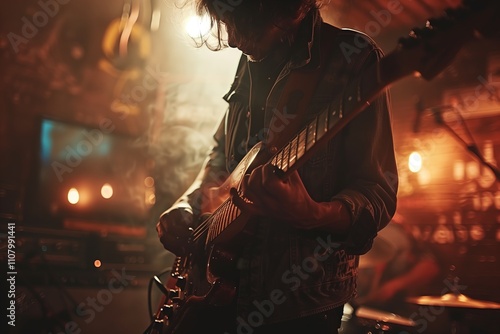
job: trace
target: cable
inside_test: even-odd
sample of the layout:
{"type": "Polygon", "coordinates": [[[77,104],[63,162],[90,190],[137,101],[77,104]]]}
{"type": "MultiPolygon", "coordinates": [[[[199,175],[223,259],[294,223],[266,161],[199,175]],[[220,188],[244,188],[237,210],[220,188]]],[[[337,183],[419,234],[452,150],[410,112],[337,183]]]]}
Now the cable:
{"type": "MultiPolygon", "coordinates": [[[[152,288],[155,278],[155,276],[152,276],[149,281],[148,286],[148,294],[147,299],[148,307],[148,311],[150,318],[151,322],[155,320],[155,313],[153,313],[152,302],[152,288]]],[[[172,268],[173,267],[170,267],[168,268],[156,276],[158,276],[160,277],[167,273],[171,272],[172,268]]]]}

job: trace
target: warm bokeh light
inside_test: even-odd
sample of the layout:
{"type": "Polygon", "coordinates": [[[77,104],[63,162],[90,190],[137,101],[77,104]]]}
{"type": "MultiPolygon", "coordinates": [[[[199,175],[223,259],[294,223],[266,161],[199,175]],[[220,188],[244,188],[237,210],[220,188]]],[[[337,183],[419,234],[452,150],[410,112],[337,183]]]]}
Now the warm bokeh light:
{"type": "Polygon", "coordinates": [[[193,38],[197,38],[202,37],[206,35],[210,32],[211,27],[210,26],[210,20],[208,16],[204,16],[192,15],[186,21],[185,28],[189,36],[193,38]]]}
{"type": "Polygon", "coordinates": [[[465,176],[465,164],[463,160],[457,160],[454,162],[453,169],[453,179],[456,181],[460,181],[464,180],[465,176]]]}
{"type": "Polygon", "coordinates": [[[151,177],[146,177],[144,181],[145,186],[148,187],[153,187],[155,182],[154,183],[154,179],[151,177]]]}
{"type": "Polygon", "coordinates": [[[465,169],[465,173],[468,179],[478,179],[480,175],[480,166],[478,162],[476,161],[470,161],[466,163],[465,169]]]}
{"type": "Polygon", "coordinates": [[[154,205],[156,201],[156,197],[155,194],[151,194],[147,197],[147,201],[146,201],[148,205],[154,205]]]}
{"type": "Polygon", "coordinates": [[[94,266],[97,268],[101,267],[102,264],[100,260],[99,261],[98,259],[94,261],[94,266]]]}
{"type": "Polygon", "coordinates": [[[112,197],[113,195],[113,190],[112,186],[108,183],[107,183],[103,185],[101,189],[101,194],[103,198],[108,199],[112,197]]]}
{"type": "Polygon", "coordinates": [[[80,196],[78,190],[75,188],[71,188],[68,192],[68,194],[67,199],[68,197],[68,202],[72,204],[76,204],[79,202],[80,198],[80,196]]]}
{"type": "Polygon", "coordinates": [[[422,167],[422,159],[421,155],[417,152],[412,152],[409,157],[408,162],[409,170],[414,173],[416,173],[420,171],[422,167]]]}
{"type": "Polygon", "coordinates": [[[431,175],[428,169],[422,169],[418,174],[417,180],[418,180],[419,185],[423,186],[428,185],[431,183],[431,175]]]}

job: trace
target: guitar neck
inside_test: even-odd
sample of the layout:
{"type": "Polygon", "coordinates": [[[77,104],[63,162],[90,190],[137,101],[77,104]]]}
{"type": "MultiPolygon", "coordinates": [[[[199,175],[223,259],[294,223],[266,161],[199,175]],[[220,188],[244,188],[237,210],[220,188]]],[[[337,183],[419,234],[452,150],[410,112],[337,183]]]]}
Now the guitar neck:
{"type": "Polygon", "coordinates": [[[346,91],[352,94],[342,94],[331,103],[330,103],[326,109],[317,115],[296,135],[282,148],[272,156],[268,163],[278,168],[284,172],[284,178],[298,168],[313,155],[313,153],[336,135],[354,118],[358,115],[390,84],[410,74],[400,69],[403,68],[410,68],[406,65],[400,64],[394,61],[399,59],[391,54],[381,59],[380,61],[370,65],[359,79],[352,82],[348,85],[346,91]]]}

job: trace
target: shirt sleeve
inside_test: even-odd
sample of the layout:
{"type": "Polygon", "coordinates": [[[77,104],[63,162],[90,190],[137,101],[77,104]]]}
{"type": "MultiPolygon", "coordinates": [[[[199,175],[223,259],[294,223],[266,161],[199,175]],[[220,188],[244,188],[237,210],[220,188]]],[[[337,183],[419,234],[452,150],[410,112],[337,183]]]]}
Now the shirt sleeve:
{"type": "Polygon", "coordinates": [[[200,171],[192,185],[188,189],[173,205],[168,211],[178,208],[183,208],[191,211],[196,216],[202,215],[201,208],[203,197],[203,193],[202,189],[206,187],[217,186],[224,182],[228,175],[226,167],[225,144],[225,126],[226,114],[219,124],[213,137],[214,141],[214,144],[209,151],[208,155],[200,171]]]}
{"type": "MultiPolygon", "coordinates": [[[[352,254],[364,254],[370,249],[377,232],[386,226],[394,214],[396,207],[396,197],[398,182],[389,109],[389,92],[385,89],[373,102],[342,131],[341,145],[345,159],[343,163],[349,166],[346,177],[347,183],[345,187],[331,199],[340,201],[345,205],[351,217],[351,226],[345,244],[347,251],[352,254]]],[[[369,65],[379,61],[382,54],[379,49],[372,49],[360,69],[361,71],[369,65]]],[[[366,83],[361,82],[361,93],[366,83]]],[[[366,80],[373,80],[371,77],[366,80]]]]}
{"type": "MultiPolygon", "coordinates": [[[[228,109],[219,124],[213,136],[214,144],[210,149],[201,169],[194,182],[188,189],[172,206],[167,212],[179,208],[183,208],[193,213],[197,217],[202,214],[203,188],[214,186],[220,186],[229,175],[227,167],[227,155],[228,147],[225,146],[227,142],[226,137],[228,123],[229,111],[228,109]]],[[[227,103],[231,99],[231,95],[235,94],[235,89],[240,83],[241,78],[240,74],[244,69],[246,62],[246,56],[242,55],[240,59],[234,80],[228,92],[223,98],[227,103]]]]}

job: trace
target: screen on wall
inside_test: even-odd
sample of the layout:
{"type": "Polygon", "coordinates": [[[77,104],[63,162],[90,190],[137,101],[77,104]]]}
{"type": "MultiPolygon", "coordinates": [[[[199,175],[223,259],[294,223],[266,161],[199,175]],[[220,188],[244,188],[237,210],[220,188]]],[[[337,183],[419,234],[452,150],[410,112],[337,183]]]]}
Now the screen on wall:
{"type": "Polygon", "coordinates": [[[136,138],[116,133],[111,120],[105,119],[98,126],[92,127],[43,117],[40,122],[37,146],[37,163],[31,187],[25,216],[31,224],[59,224],[69,221],[92,222],[97,223],[140,224],[147,218],[148,212],[154,201],[154,181],[149,174],[148,157],[136,138]]]}

